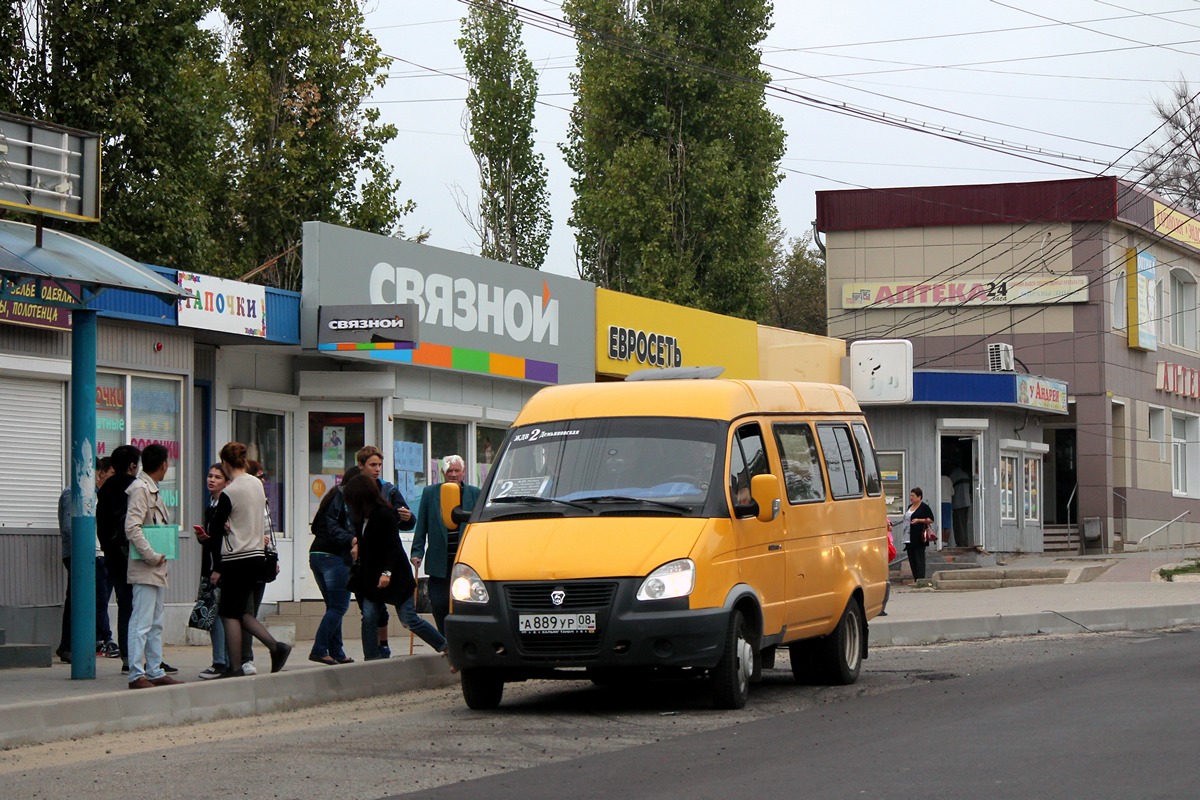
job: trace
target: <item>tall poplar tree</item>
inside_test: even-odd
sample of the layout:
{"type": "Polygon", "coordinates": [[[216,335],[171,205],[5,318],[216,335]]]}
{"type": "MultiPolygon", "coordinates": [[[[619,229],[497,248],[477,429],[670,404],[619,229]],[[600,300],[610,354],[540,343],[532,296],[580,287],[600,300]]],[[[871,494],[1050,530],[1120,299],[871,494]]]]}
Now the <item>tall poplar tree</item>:
{"type": "Polygon", "coordinates": [[[463,35],[456,41],[465,59],[470,86],[467,96],[468,140],[478,166],[481,192],[477,216],[465,211],[479,238],[482,256],[538,269],[544,264],[551,228],[547,175],[542,154],[535,152],[533,123],[537,93],[537,76],[521,42],[521,27],[514,8],[497,0],[480,0],[471,4],[463,23],[463,35]]]}
{"type": "Polygon", "coordinates": [[[767,110],[763,91],[769,76],[761,69],[760,45],[770,27],[770,0],[569,0],[562,6],[578,37],[577,74],[571,79],[577,96],[564,155],[575,173],[572,224],[576,229],[580,276],[604,287],[735,316],[755,319],[762,312],[771,251],[769,236],[784,136],[779,118],[767,110]]]}

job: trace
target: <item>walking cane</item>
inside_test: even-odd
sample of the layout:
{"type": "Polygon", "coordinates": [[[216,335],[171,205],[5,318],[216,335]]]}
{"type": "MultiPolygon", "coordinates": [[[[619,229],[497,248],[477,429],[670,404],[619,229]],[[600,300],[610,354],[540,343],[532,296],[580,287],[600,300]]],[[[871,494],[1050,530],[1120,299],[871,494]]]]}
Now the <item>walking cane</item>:
{"type": "MultiPolygon", "coordinates": [[[[409,654],[410,656],[414,655],[415,641],[415,634],[411,627],[409,630],[410,634],[410,649],[409,654]]],[[[417,609],[417,603],[419,596],[419,583],[414,588],[414,613],[417,609]]]]}

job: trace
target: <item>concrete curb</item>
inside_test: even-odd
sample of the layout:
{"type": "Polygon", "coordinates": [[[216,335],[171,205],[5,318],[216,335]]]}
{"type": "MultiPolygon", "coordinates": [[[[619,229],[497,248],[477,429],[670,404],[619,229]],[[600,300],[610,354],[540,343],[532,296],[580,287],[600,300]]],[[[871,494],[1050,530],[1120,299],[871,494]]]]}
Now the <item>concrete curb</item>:
{"type": "Polygon", "coordinates": [[[1152,630],[1184,625],[1200,624],[1200,603],[1179,605],[1086,610],[1066,612],[1049,611],[955,618],[906,621],[874,620],[870,623],[870,643],[877,646],[930,644],[942,642],[1049,633],[1053,634],[1129,630],[1152,630]]]}
{"type": "Polygon", "coordinates": [[[327,703],[451,685],[458,682],[441,656],[425,655],[399,659],[390,659],[323,669],[305,669],[226,680],[189,682],[181,686],[87,695],[48,702],[40,701],[6,706],[0,718],[0,747],[7,748],[109,732],[139,730],[161,725],[234,718],[319,705],[327,703]]]}

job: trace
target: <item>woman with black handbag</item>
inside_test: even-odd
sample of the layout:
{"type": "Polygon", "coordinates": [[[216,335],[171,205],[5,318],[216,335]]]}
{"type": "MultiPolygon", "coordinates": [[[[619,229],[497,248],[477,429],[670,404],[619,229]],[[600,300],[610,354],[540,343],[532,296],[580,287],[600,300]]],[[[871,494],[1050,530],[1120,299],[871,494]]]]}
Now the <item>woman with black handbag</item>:
{"type": "Polygon", "coordinates": [[[905,512],[905,519],[909,524],[908,540],[905,544],[914,580],[923,580],[925,576],[925,549],[928,545],[931,537],[936,538],[936,534],[932,534],[934,521],[932,509],[923,501],[923,493],[920,487],[913,487],[910,492],[910,505],[905,512]]]}
{"type": "Polygon", "coordinates": [[[357,534],[356,543],[357,558],[353,579],[355,592],[362,600],[362,638],[365,659],[371,660],[378,655],[377,629],[376,622],[381,604],[393,605],[403,625],[432,647],[438,653],[445,654],[446,641],[437,629],[416,612],[414,601],[415,580],[411,566],[400,539],[398,514],[380,493],[378,482],[367,475],[361,474],[347,481],[342,492],[357,534]]]}
{"type": "MultiPolygon", "coordinates": [[[[222,589],[218,609],[225,629],[227,649],[230,654],[241,653],[244,634],[249,634],[267,646],[271,653],[271,672],[280,672],[290,653],[291,646],[275,639],[255,615],[253,601],[259,583],[263,582],[267,565],[266,550],[266,498],[262,482],[247,470],[246,446],[238,442],[229,442],[220,451],[221,460],[231,481],[222,493],[210,524],[210,531],[224,531],[221,551],[220,584],[222,589]]],[[[247,674],[241,666],[232,666],[220,677],[235,677],[247,674]]]]}

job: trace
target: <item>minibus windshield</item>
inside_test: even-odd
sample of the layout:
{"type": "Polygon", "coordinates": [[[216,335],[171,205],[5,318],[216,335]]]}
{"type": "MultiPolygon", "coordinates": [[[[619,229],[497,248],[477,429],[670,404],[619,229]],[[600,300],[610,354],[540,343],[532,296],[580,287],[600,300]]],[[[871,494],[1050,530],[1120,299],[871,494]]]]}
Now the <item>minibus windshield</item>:
{"type": "Polygon", "coordinates": [[[629,417],[574,420],[527,426],[513,430],[495,465],[480,519],[497,518],[532,512],[571,516],[588,516],[612,512],[696,515],[702,511],[714,486],[720,491],[723,485],[714,472],[716,462],[723,461],[724,422],[662,417],[629,417]]]}

